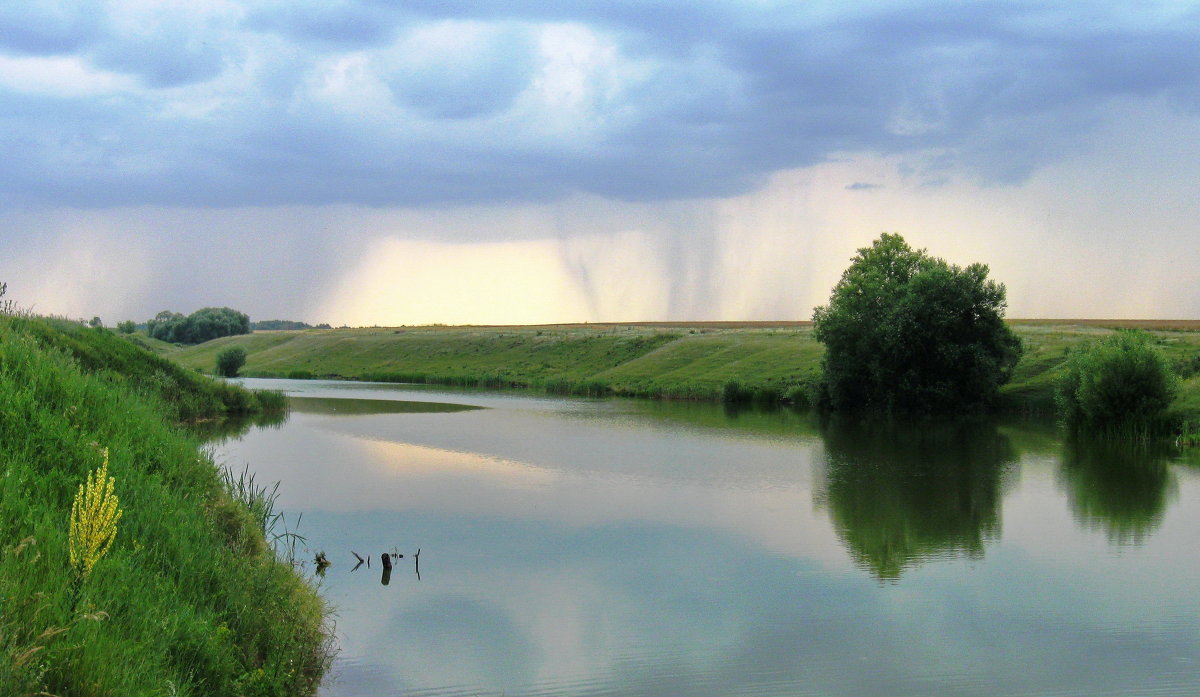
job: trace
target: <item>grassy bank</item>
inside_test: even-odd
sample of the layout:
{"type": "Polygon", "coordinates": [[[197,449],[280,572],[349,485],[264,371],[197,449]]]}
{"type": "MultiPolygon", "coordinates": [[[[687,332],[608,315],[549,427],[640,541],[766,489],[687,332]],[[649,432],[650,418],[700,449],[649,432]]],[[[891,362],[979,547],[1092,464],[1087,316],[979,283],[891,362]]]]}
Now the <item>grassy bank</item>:
{"type": "Polygon", "coordinates": [[[270,506],[260,492],[228,482],[178,420],[262,410],[261,398],[232,386],[216,384],[149,354],[106,332],[37,319],[0,316],[0,553],[0,695],[302,695],[312,692],[328,660],[323,605],[311,586],[276,556],[265,538],[270,506]],[[77,488],[105,458],[123,512],[112,548],[83,576],[69,559],[69,518],[77,488]]]}
{"type": "Polygon", "coordinates": [[[187,367],[211,371],[218,351],[235,344],[246,348],[249,356],[242,375],[268,377],[325,377],[490,387],[527,387],[561,394],[622,395],[683,399],[720,400],[727,382],[738,381],[747,391],[781,390],[812,378],[821,352],[805,326],[743,328],[627,325],[566,325],[539,327],[440,327],[262,332],[169,351],[167,355],[187,367]]]}
{"type": "MultiPolygon", "coordinates": [[[[212,371],[217,352],[230,345],[243,346],[249,352],[244,375],[268,377],[321,377],[500,387],[526,387],[559,393],[604,394],[718,401],[730,396],[768,401],[802,397],[818,375],[822,351],[806,323],[685,323],[519,327],[428,327],[260,332],[181,349],[165,348],[164,354],[190,368],[212,371]]],[[[1200,321],[1018,320],[1011,323],[1027,348],[1011,382],[1001,390],[1005,411],[1051,414],[1054,389],[1070,349],[1124,326],[1148,330],[1171,362],[1185,378],[1175,409],[1175,417],[1200,417],[1200,321]]]]}
{"type": "MultiPolygon", "coordinates": [[[[146,350],[144,337],[123,337],[108,331],[85,327],[78,323],[54,319],[8,316],[6,320],[10,329],[35,339],[42,346],[63,352],[75,360],[83,371],[104,379],[121,383],[133,391],[159,400],[166,405],[171,416],[178,421],[192,421],[237,416],[243,416],[285,409],[286,401],[279,393],[246,391],[228,383],[212,380],[165,358],[157,352],[146,350]]],[[[171,346],[162,342],[156,342],[161,347],[171,346]]]]}

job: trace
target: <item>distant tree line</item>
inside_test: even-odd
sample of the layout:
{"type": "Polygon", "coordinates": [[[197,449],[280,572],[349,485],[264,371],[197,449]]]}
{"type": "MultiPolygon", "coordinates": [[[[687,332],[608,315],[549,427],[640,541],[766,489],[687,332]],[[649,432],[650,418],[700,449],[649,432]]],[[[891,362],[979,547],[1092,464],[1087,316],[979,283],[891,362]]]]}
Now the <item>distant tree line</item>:
{"type": "Polygon", "coordinates": [[[160,312],[152,319],[147,322],[147,330],[150,337],[171,343],[186,344],[196,344],[226,336],[246,334],[251,333],[249,316],[227,307],[215,308],[210,307],[198,310],[187,316],[167,310],[160,312]]]}
{"type": "Polygon", "coordinates": [[[315,328],[322,329],[328,329],[332,327],[326,323],[313,325],[300,321],[274,319],[255,322],[251,323],[251,329],[256,331],[261,330],[298,330],[315,328]]]}

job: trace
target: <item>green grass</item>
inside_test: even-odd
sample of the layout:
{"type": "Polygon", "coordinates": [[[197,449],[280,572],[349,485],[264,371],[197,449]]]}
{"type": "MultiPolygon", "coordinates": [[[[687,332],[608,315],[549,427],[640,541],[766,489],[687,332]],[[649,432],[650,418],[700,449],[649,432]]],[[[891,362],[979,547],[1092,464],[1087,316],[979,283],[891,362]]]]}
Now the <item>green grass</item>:
{"type": "Polygon", "coordinates": [[[281,331],[226,338],[169,352],[165,355],[192,369],[212,371],[217,353],[227,346],[240,345],[249,353],[242,375],[262,377],[321,377],[493,387],[527,387],[562,394],[619,395],[712,400],[720,400],[725,383],[734,378],[750,391],[774,389],[780,392],[812,378],[821,352],[807,328],[765,329],[683,329],[634,326],[488,327],[462,327],[281,331]]]}
{"type": "MultiPolygon", "coordinates": [[[[1191,327],[1179,328],[1172,322],[1164,322],[1160,325],[1143,322],[1097,322],[1061,324],[1016,322],[1014,327],[1025,346],[1025,354],[1018,364],[1012,381],[1001,389],[1002,406],[1006,411],[1050,415],[1055,413],[1054,395],[1058,382],[1066,372],[1066,362],[1070,352],[1112,333],[1114,329],[1133,327],[1146,329],[1157,348],[1172,367],[1185,368],[1200,359],[1200,331],[1191,327]]],[[[1177,430],[1184,421],[1200,419],[1200,376],[1182,381],[1178,395],[1169,410],[1166,419],[1177,430]]]]}
{"type": "Polygon", "coordinates": [[[47,320],[0,316],[0,643],[0,695],[300,695],[312,693],[329,659],[324,605],[310,585],[267,544],[263,525],[271,520],[269,493],[250,486],[236,487],[200,449],[200,440],[178,426],[179,416],[231,412],[254,402],[254,396],[230,385],[213,386],[191,372],[175,369],[110,333],[47,320]],[[102,447],[110,453],[109,471],[123,510],[114,545],[79,586],[67,559],[68,517],[77,487],[102,460],[102,447]]]}
{"type": "MultiPolygon", "coordinates": [[[[565,394],[609,394],[659,398],[722,401],[729,395],[739,395],[734,401],[806,401],[819,374],[823,347],[813,339],[810,327],[799,325],[767,327],[754,324],[675,323],[669,326],[639,325],[570,325],[535,327],[424,327],[260,332],[167,351],[164,355],[191,369],[213,371],[217,352],[230,345],[244,346],[249,353],[243,375],[269,377],[317,377],[383,380],[490,387],[524,387],[565,394]]],[[[1193,371],[1172,408],[1173,420],[1200,417],[1200,324],[1187,322],[1063,321],[1012,321],[1026,349],[1010,383],[1000,390],[1003,411],[1054,416],[1054,392],[1070,350],[1127,325],[1149,330],[1170,363],[1183,371],[1193,371]]]]}
{"type": "Polygon", "coordinates": [[[145,350],[136,336],[122,336],[107,330],[86,327],[76,322],[36,317],[6,316],[6,321],[11,329],[36,339],[41,345],[64,352],[73,358],[83,370],[106,380],[122,383],[134,391],[163,400],[176,420],[187,421],[249,415],[286,408],[286,401],[281,394],[248,391],[231,384],[209,379],[193,370],[188,370],[159,354],[145,350]]]}

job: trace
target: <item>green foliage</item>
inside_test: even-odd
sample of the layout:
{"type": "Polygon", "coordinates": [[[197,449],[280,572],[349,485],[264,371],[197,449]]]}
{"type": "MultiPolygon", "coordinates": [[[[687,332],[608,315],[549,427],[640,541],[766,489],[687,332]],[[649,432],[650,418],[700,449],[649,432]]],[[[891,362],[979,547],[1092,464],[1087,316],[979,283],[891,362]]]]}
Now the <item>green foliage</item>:
{"type": "Polygon", "coordinates": [[[1177,447],[1184,448],[1193,448],[1200,447],[1200,423],[1192,420],[1188,420],[1181,424],[1176,440],[1177,447]]]}
{"type": "Polygon", "coordinates": [[[103,322],[99,316],[94,316],[88,323],[89,326],[93,328],[103,328],[103,322]]]}
{"type": "Polygon", "coordinates": [[[216,308],[202,308],[188,316],[165,310],[159,313],[147,323],[148,333],[153,338],[172,343],[183,344],[198,344],[217,338],[251,333],[248,315],[226,307],[216,308]]]}
{"type": "Polygon", "coordinates": [[[302,321],[284,320],[264,320],[251,323],[251,328],[256,331],[263,330],[300,330],[313,328],[312,326],[302,321]]]}
{"type": "Polygon", "coordinates": [[[127,320],[118,323],[117,326],[118,331],[122,334],[132,334],[136,332],[137,326],[135,322],[131,320],[127,320]]]}
{"type": "Polygon", "coordinates": [[[1089,429],[1144,434],[1163,427],[1163,416],[1175,397],[1178,381],[1161,353],[1155,349],[1148,334],[1135,330],[1122,330],[1072,352],[1068,359],[1066,372],[1059,383],[1056,398],[1061,417],[1068,425],[1089,429]]]}
{"type": "Polygon", "coordinates": [[[871,247],[861,249],[832,292],[829,304],[814,309],[814,337],[826,346],[822,402],[834,410],[864,410],[889,413],[920,414],[980,411],[993,405],[1000,386],[1009,380],[1022,351],[1020,341],[1004,322],[1005,287],[987,279],[988,268],[980,263],[961,268],[908,246],[900,235],[885,233],[871,247]]]}
{"type": "MultiPolygon", "coordinates": [[[[124,354],[121,347],[149,356],[115,335],[40,319],[0,317],[0,516],[0,695],[113,695],[299,695],[312,693],[328,660],[323,604],[313,588],[268,550],[256,516],[230,494],[213,462],[199,450],[199,442],[172,424],[179,403],[194,384],[174,381],[164,393],[145,387],[156,382],[156,362],[124,354]],[[104,448],[110,452],[108,472],[120,486],[121,529],[104,557],[78,589],[70,560],[68,519],[74,497],[104,448]]],[[[195,394],[198,403],[210,396],[195,394]]]]}
{"type": "Polygon", "coordinates": [[[754,396],[753,390],[746,388],[737,380],[729,380],[722,386],[722,396],[721,401],[726,404],[742,404],[750,402],[754,396]]]}
{"type": "Polygon", "coordinates": [[[1187,379],[1200,374],[1200,354],[1196,354],[1175,361],[1173,365],[1174,372],[1182,379],[1187,379]]]}
{"type": "Polygon", "coordinates": [[[251,329],[255,331],[299,330],[312,329],[332,329],[328,323],[321,323],[314,326],[302,321],[286,320],[277,320],[264,320],[250,323],[251,329]]]}
{"type": "Polygon", "coordinates": [[[812,392],[809,385],[801,384],[797,384],[788,387],[783,394],[783,401],[796,409],[806,409],[812,406],[813,402],[812,392]]]}
{"type": "Polygon", "coordinates": [[[221,376],[230,378],[238,376],[238,371],[245,365],[247,353],[245,349],[239,346],[235,346],[224,349],[218,354],[216,360],[216,373],[221,376]]]}

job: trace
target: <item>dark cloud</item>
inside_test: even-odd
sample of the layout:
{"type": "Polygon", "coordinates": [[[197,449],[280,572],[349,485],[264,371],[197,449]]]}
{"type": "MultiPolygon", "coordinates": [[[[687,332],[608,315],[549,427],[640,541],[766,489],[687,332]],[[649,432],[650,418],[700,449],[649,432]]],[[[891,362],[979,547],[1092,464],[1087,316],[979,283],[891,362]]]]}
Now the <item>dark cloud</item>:
{"type": "Polygon", "coordinates": [[[382,77],[402,106],[409,107],[424,117],[432,119],[458,119],[488,116],[508,109],[517,95],[529,86],[535,68],[534,41],[526,31],[509,29],[489,33],[464,47],[449,41],[438,46],[423,45],[420,41],[384,67],[382,77]]]}
{"type": "Polygon", "coordinates": [[[256,7],[249,12],[244,22],[244,27],[257,31],[275,33],[297,40],[322,42],[342,47],[365,47],[382,45],[393,37],[400,18],[393,6],[375,5],[344,0],[340,2],[293,2],[287,1],[256,7]]]}
{"type": "Polygon", "coordinates": [[[90,41],[98,32],[100,21],[99,9],[96,3],[82,1],[61,3],[15,2],[0,3],[0,49],[22,54],[51,55],[75,51],[90,41]]]}
{"type": "Polygon", "coordinates": [[[929,182],[963,170],[986,182],[1016,182],[1079,146],[1115,100],[1167,98],[1180,109],[1200,109],[1200,11],[1123,13],[1126,6],[940,2],[846,9],[805,5],[764,10],[726,3],[414,2],[397,11],[391,3],[345,1],[338,3],[249,3],[244,12],[200,17],[160,16],[141,34],[120,29],[101,10],[46,3],[0,8],[0,46],[11,55],[73,55],[89,68],[135,76],[144,90],[36,97],[0,85],[5,111],[0,150],[10,164],[0,177],[1,193],[85,206],[149,203],[214,206],[281,203],[359,203],[389,205],[553,199],[574,191],[640,201],[727,195],[748,191],[778,169],[813,165],[839,152],[902,153],[939,150],[941,161],[925,161],[918,173],[929,182]]]}
{"type": "Polygon", "coordinates": [[[186,27],[174,27],[167,30],[117,41],[109,41],[90,54],[95,65],[105,69],[137,76],[144,85],[151,88],[175,87],[208,80],[220,74],[226,62],[237,58],[236,49],[211,41],[206,37],[193,35],[186,27]]]}

